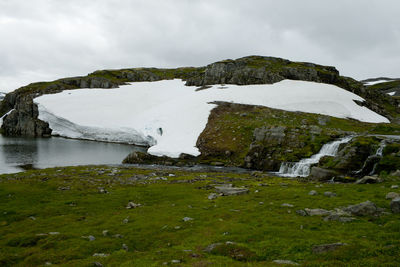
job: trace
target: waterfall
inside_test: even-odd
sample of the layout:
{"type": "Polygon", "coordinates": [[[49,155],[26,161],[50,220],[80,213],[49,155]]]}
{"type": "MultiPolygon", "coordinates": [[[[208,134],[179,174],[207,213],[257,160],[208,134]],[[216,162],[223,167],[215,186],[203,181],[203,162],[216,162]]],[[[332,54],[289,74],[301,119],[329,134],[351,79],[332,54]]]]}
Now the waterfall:
{"type": "MultiPolygon", "coordinates": [[[[383,156],[383,151],[386,145],[386,143],[384,139],[383,141],[381,141],[380,145],[377,150],[374,156],[379,158],[380,160],[383,156]]],[[[373,166],[373,168],[371,172],[370,171],[369,175],[373,175],[375,173],[377,165],[378,165],[379,161],[379,159],[373,166]]]]}
{"type": "Polygon", "coordinates": [[[310,170],[312,165],[318,163],[322,157],[327,156],[335,156],[337,153],[340,145],[344,143],[348,143],[354,136],[349,136],[323,145],[320,151],[309,158],[302,159],[299,162],[293,163],[286,162],[282,163],[279,171],[277,174],[284,177],[306,177],[310,174],[310,170]]]}

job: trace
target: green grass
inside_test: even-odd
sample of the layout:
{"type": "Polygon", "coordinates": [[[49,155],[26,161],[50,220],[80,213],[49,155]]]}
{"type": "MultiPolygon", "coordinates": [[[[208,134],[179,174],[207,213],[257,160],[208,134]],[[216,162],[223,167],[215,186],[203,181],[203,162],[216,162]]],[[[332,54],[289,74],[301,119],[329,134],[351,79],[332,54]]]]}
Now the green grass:
{"type": "Polygon", "coordinates": [[[0,266],[38,266],[49,262],[61,266],[92,266],[93,262],[100,262],[106,266],[158,266],[173,260],[181,260],[180,266],[271,266],[274,259],[287,259],[309,266],[398,266],[400,238],[400,215],[389,214],[378,217],[359,217],[352,223],[324,222],[321,217],[303,217],[296,214],[296,209],[313,208],[331,209],[370,200],[380,207],[389,209],[389,201],[384,199],[387,192],[394,190],[389,186],[400,181],[396,178],[388,178],[383,184],[369,185],[339,184],[325,184],[317,189],[315,183],[272,177],[262,173],[256,177],[248,174],[147,170],[131,168],[114,168],[102,166],[82,166],[31,171],[0,176],[0,266]],[[210,201],[206,197],[213,192],[212,185],[218,183],[231,183],[248,188],[251,192],[246,195],[223,197],[210,201]],[[336,251],[317,255],[310,250],[314,245],[344,241],[349,245],[336,251]],[[210,254],[202,250],[210,244],[229,241],[236,245],[227,245],[210,254]],[[169,180],[145,180],[133,181],[132,177],[146,175],[151,178],[165,177],[169,180]],[[124,208],[129,201],[142,204],[141,208],[131,209],[124,208]],[[334,191],[338,197],[330,198],[323,196],[324,191],[334,191]],[[105,258],[91,257],[95,253],[111,254],[105,258]],[[91,242],[81,236],[95,235],[96,240],[91,242]],[[320,193],[316,196],[308,196],[309,190],[316,190],[320,193]],[[110,192],[104,195],[98,192],[100,186],[110,192]],[[293,204],[293,208],[282,207],[283,202],[293,204]],[[193,221],[183,222],[183,217],[192,217],[193,221]],[[59,235],[42,235],[50,232],[59,232],[59,235]],[[122,243],[129,247],[128,251],[122,250],[122,243]],[[102,234],[103,230],[109,230],[107,237],[102,234]],[[70,187],[70,190],[59,190],[60,187],[70,187]],[[116,233],[124,238],[115,238],[116,233]],[[235,258],[238,253],[245,256],[235,258]],[[129,217],[129,223],[122,222],[129,217]]]}

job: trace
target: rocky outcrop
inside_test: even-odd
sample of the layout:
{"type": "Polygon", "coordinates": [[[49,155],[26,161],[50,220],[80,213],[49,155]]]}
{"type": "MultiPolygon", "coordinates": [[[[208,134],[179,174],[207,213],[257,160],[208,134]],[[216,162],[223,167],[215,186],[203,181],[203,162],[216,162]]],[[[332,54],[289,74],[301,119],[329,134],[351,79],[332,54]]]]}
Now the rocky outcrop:
{"type": "Polygon", "coordinates": [[[300,80],[309,81],[329,83],[333,83],[339,78],[339,73],[334,67],[317,65],[310,63],[305,63],[293,62],[284,59],[271,57],[254,56],[250,56],[233,60],[226,60],[214,63],[207,66],[205,72],[196,77],[187,79],[187,85],[191,85],[200,86],[212,84],[236,84],[240,85],[251,84],[271,84],[286,79],[300,80]]]}

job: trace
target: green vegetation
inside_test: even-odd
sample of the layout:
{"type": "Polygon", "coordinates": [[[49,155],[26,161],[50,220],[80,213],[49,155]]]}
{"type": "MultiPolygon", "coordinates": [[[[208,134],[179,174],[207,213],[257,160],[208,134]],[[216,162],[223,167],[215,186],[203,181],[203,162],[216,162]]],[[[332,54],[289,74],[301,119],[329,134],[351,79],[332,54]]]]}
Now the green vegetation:
{"type": "Polygon", "coordinates": [[[300,180],[271,177],[264,173],[243,174],[211,172],[192,172],[180,170],[146,170],[127,167],[83,166],[30,171],[0,176],[0,266],[38,266],[49,262],[57,266],[93,266],[94,262],[99,262],[106,266],[159,266],[165,263],[173,265],[172,260],[180,260],[179,266],[274,266],[272,261],[277,259],[290,260],[306,266],[397,266],[400,253],[400,215],[388,213],[378,217],[372,216],[358,217],[352,222],[325,221],[319,216],[300,216],[295,211],[307,208],[321,208],[329,210],[370,200],[388,211],[390,201],[384,198],[387,193],[394,190],[389,187],[400,182],[400,178],[388,176],[383,184],[376,185],[336,184],[317,184],[300,180]],[[249,194],[219,197],[211,201],[206,197],[214,191],[213,186],[220,183],[229,183],[249,189],[249,194]],[[314,245],[341,242],[349,244],[334,251],[318,254],[311,252],[314,245]],[[129,201],[142,204],[139,208],[126,209],[129,201]],[[211,252],[204,251],[210,244],[223,243],[211,252]],[[336,197],[324,197],[325,190],[337,193],[336,197]],[[309,190],[316,190],[319,194],[315,196],[308,195],[309,190]],[[94,257],[94,253],[105,253],[108,257],[94,257]],[[289,203],[295,207],[283,207],[282,203],[289,203]],[[89,236],[95,236],[95,241],[89,241],[89,236]],[[183,221],[184,216],[194,220],[183,221]]]}
{"type": "Polygon", "coordinates": [[[383,91],[393,89],[400,89],[400,80],[396,80],[396,81],[385,82],[376,84],[369,86],[368,85],[368,89],[377,90],[383,91]]]}

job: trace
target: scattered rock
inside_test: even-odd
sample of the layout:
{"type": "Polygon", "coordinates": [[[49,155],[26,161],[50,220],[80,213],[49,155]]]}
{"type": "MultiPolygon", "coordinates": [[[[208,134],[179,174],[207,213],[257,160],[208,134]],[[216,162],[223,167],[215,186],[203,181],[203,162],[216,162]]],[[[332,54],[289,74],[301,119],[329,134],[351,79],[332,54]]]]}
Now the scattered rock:
{"type": "Polygon", "coordinates": [[[100,253],[95,253],[91,256],[96,257],[108,257],[109,255],[110,254],[100,253]]]}
{"type": "Polygon", "coordinates": [[[331,212],[327,210],[323,209],[312,209],[306,208],[305,211],[309,216],[327,216],[331,214],[331,212]]]}
{"type": "Polygon", "coordinates": [[[103,236],[108,236],[109,231],[107,230],[103,230],[102,232],[103,236]]]}
{"type": "Polygon", "coordinates": [[[307,216],[308,215],[306,211],[304,210],[297,210],[296,213],[301,216],[307,216]]]}
{"type": "Polygon", "coordinates": [[[117,238],[122,239],[123,237],[124,236],[120,234],[116,234],[112,236],[115,238],[117,238]]]}
{"type": "Polygon", "coordinates": [[[324,192],[324,196],[329,197],[336,197],[337,196],[336,193],[331,192],[327,191],[328,192],[324,192]]]}
{"type": "Polygon", "coordinates": [[[191,221],[195,219],[188,217],[184,217],[183,220],[185,222],[191,221]]]}
{"type": "Polygon", "coordinates": [[[288,260],[273,260],[273,263],[283,265],[299,265],[298,263],[288,260]]]}
{"type": "Polygon", "coordinates": [[[137,204],[133,202],[128,202],[127,207],[126,205],[126,209],[130,209],[137,208],[143,206],[141,204],[137,204]]]}
{"type": "Polygon", "coordinates": [[[245,188],[241,188],[233,187],[228,185],[225,185],[221,186],[216,186],[215,188],[217,192],[222,194],[224,196],[239,195],[246,194],[250,191],[249,190],[245,188]]]}
{"type": "Polygon", "coordinates": [[[391,189],[398,189],[400,187],[397,185],[393,185],[392,184],[391,189]]]}
{"type": "Polygon", "coordinates": [[[399,194],[395,192],[390,192],[386,195],[386,199],[394,199],[398,197],[400,197],[400,194],[399,194]]]}
{"type": "Polygon", "coordinates": [[[123,222],[125,224],[127,224],[129,221],[129,217],[128,217],[124,219],[123,222]]]}
{"type": "Polygon", "coordinates": [[[345,208],[344,211],[349,213],[352,215],[359,216],[378,215],[379,215],[380,211],[374,203],[370,201],[367,201],[362,203],[354,205],[351,205],[345,208]]]}
{"type": "Polygon", "coordinates": [[[181,263],[181,260],[171,260],[171,263],[175,264],[180,263],[181,263]]]}
{"type": "Polygon", "coordinates": [[[313,196],[315,195],[318,195],[318,192],[314,190],[312,190],[307,194],[313,196]]]}
{"type": "Polygon", "coordinates": [[[372,176],[364,176],[363,178],[359,179],[354,183],[357,184],[368,184],[381,183],[382,181],[383,180],[378,177],[372,176]]]}
{"type": "Polygon", "coordinates": [[[99,262],[93,262],[93,266],[99,267],[103,267],[104,265],[99,262]]]}
{"type": "Polygon", "coordinates": [[[325,244],[314,246],[312,249],[313,253],[323,253],[336,250],[337,249],[348,244],[344,243],[333,243],[331,244],[325,244]]]}
{"type": "Polygon", "coordinates": [[[123,244],[122,245],[122,249],[126,251],[130,250],[129,249],[128,247],[125,243],[123,244]]]}
{"type": "Polygon", "coordinates": [[[49,232],[49,235],[59,235],[61,233],[57,232],[49,232]]]}
{"type": "Polygon", "coordinates": [[[90,241],[95,241],[96,239],[94,236],[90,235],[88,237],[89,242],[90,241]]]}
{"type": "Polygon", "coordinates": [[[396,197],[398,198],[393,199],[390,204],[391,209],[393,213],[400,213],[400,197],[396,197]]]}
{"type": "Polygon", "coordinates": [[[63,191],[71,190],[70,186],[65,186],[67,187],[59,187],[58,190],[63,191]]]}
{"type": "Polygon", "coordinates": [[[29,218],[34,221],[37,219],[33,216],[30,216],[29,218]]]}
{"type": "Polygon", "coordinates": [[[102,194],[105,194],[110,193],[105,189],[100,187],[99,189],[98,187],[98,192],[102,194]]]}
{"type": "Polygon", "coordinates": [[[294,205],[288,203],[284,203],[280,205],[283,207],[294,207],[294,205]]]}
{"type": "Polygon", "coordinates": [[[216,193],[212,193],[210,194],[209,194],[208,198],[209,200],[213,200],[219,197],[218,196],[216,193]]]}

